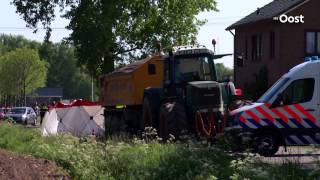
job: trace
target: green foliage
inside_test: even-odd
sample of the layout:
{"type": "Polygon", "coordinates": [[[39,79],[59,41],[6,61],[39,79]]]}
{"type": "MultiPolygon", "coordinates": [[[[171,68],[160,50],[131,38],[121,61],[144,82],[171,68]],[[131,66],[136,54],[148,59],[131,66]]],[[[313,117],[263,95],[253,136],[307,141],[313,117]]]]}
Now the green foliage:
{"type": "Polygon", "coordinates": [[[22,36],[14,36],[10,35],[0,34],[0,55],[19,48],[24,48],[33,49],[35,50],[39,48],[40,44],[40,43],[35,41],[31,41],[26,39],[22,36]]]}
{"type": "Polygon", "coordinates": [[[202,11],[217,10],[215,0],[116,0],[108,0],[110,1],[98,0],[94,1],[90,0],[67,0],[69,1],[61,0],[38,1],[30,0],[13,0],[13,4],[16,6],[17,12],[21,15],[28,25],[36,30],[39,22],[48,30],[47,39],[50,35],[50,26],[55,17],[55,12],[56,6],[59,6],[61,11],[65,10],[64,17],[71,20],[68,27],[72,32],[68,40],[76,47],[76,54],[81,65],[85,65],[88,71],[97,75],[111,71],[114,67],[114,61],[129,60],[139,57],[143,57],[155,51],[159,40],[165,49],[175,45],[180,45],[194,42],[199,28],[204,22],[197,19],[196,15],[202,11]]]}
{"type": "Polygon", "coordinates": [[[246,155],[243,157],[230,156],[221,150],[211,146],[204,145],[200,142],[190,140],[188,144],[173,143],[163,144],[152,141],[147,144],[142,140],[135,139],[123,141],[109,140],[105,143],[98,142],[94,139],[90,138],[76,138],[68,135],[64,135],[45,137],[41,137],[40,132],[36,129],[28,129],[23,126],[4,123],[0,123],[0,148],[6,149],[21,154],[27,154],[48,159],[54,161],[60,166],[64,168],[74,179],[158,179],[260,179],[264,180],[275,179],[316,179],[317,174],[308,174],[306,170],[302,170],[299,166],[295,164],[273,165],[261,163],[257,157],[250,155],[246,155]]]}
{"type": "MultiPolygon", "coordinates": [[[[69,99],[75,99],[79,98],[84,99],[90,99],[91,83],[91,79],[89,75],[82,71],[80,67],[77,66],[77,60],[74,54],[74,47],[61,43],[40,43],[35,41],[31,41],[26,39],[21,36],[14,36],[1,34],[0,37],[0,56],[2,56],[6,53],[13,51],[19,48],[25,48],[32,49],[38,52],[41,60],[47,62],[47,69],[48,67],[46,85],[48,87],[62,87],[64,94],[64,98],[69,99]]],[[[5,92],[10,91],[20,91],[15,87],[17,87],[13,78],[17,78],[15,76],[11,77],[11,75],[9,79],[4,79],[4,76],[1,80],[6,81],[6,86],[1,87],[6,89],[5,92]]]]}
{"type": "Polygon", "coordinates": [[[77,65],[77,60],[74,54],[74,49],[66,44],[58,43],[54,44],[50,43],[45,43],[41,45],[39,50],[40,56],[44,58],[49,64],[47,84],[48,87],[63,87],[64,98],[69,99],[75,99],[79,98],[84,99],[90,99],[91,83],[90,76],[81,71],[81,70],[77,65]]]}
{"type": "Polygon", "coordinates": [[[229,68],[224,66],[223,63],[216,63],[215,66],[217,74],[217,79],[220,80],[224,80],[226,78],[233,77],[234,71],[233,73],[233,69],[229,68]]]}
{"type": "Polygon", "coordinates": [[[0,62],[0,72],[1,76],[0,83],[1,84],[0,89],[3,94],[10,95],[23,95],[31,92],[40,87],[42,87],[45,85],[47,74],[47,65],[45,61],[41,61],[37,51],[30,49],[17,49],[7,53],[1,57],[0,62]]]}

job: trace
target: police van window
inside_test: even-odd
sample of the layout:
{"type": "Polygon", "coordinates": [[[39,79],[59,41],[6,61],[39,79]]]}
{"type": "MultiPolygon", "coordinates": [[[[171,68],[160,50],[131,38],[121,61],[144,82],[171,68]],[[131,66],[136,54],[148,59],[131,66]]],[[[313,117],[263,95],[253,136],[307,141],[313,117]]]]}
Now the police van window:
{"type": "Polygon", "coordinates": [[[262,96],[261,97],[257,102],[260,103],[265,103],[269,102],[280,89],[291,79],[286,77],[284,77],[286,78],[282,77],[262,96]]]}
{"type": "Polygon", "coordinates": [[[302,103],[311,101],[312,97],[313,97],[314,87],[314,82],[315,82],[313,78],[308,78],[304,79],[301,79],[293,81],[283,92],[282,95],[283,101],[283,105],[288,105],[302,103]]]}

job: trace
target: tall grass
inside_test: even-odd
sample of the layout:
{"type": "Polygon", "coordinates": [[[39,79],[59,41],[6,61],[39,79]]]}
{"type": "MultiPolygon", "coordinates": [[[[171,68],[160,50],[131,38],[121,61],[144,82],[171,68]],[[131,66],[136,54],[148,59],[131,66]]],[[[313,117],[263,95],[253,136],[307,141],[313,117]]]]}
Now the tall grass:
{"type": "Polygon", "coordinates": [[[240,158],[230,156],[221,150],[217,148],[190,142],[186,144],[178,143],[174,143],[162,144],[155,141],[151,141],[147,143],[137,139],[126,139],[126,142],[117,140],[109,140],[104,143],[98,142],[90,138],[76,138],[69,135],[64,135],[48,137],[41,137],[39,131],[35,129],[27,129],[23,126],[0,123],[0,148],[7,149],[16,153],[29,154],[38,157],[46,158],[55,162],[62,167],[75,179],[160,179],[243,179],[247,178],[254,179],[293,179],[304,179],[308,178],[313,179],[307,172],[294,165],[283,167],[260,163],[249,156],[240,158]]]}

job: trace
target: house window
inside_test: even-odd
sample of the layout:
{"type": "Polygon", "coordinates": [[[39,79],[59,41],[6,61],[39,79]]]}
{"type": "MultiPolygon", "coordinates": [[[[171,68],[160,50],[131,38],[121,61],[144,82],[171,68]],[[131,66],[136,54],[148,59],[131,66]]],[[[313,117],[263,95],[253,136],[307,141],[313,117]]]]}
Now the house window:
{"type": "Polygon", "coordinates": [[[275,34],[272,30],[272,32],[270,32],[270,48],[269,46],[270,50],[270,58],[274,58],[275,56],[275,34]]]}
{"type": "Polygon", "coordinates": [[[320,31],[309,31],[307,32],[306,33],[306,40],[305,51],[306,55],[310,56],[311,55],[320,55],[320,31]]]}
{"type": "Polygon", "coordinates": [[[256,36],[252,36],[252,60],[255,61],[261,60],[262,56],[262,35],[254,35],[256,36]]]}

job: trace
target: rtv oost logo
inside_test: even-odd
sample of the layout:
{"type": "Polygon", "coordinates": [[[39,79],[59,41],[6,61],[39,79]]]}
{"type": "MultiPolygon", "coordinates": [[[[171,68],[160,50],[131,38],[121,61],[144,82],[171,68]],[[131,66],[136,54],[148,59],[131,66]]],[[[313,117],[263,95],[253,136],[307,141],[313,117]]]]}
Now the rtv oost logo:
{"type": "Polygon", "coordinates": [[[283,14],[278,17],[274,17],[273,20],[280,21],[282,23],[289,23],[293,24],[293,23],[297,24],[300,23],[304,23],[304,17],[303,15],[295,16],[289,16],[285,14],[283,14]]]}

